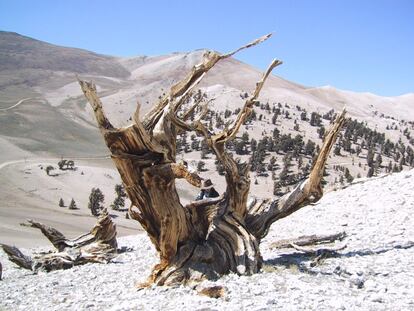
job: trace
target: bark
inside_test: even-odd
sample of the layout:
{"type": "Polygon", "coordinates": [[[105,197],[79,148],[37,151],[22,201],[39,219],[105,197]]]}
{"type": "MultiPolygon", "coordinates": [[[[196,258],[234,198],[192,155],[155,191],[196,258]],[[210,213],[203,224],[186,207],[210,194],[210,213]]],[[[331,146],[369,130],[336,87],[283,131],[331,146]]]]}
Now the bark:
{"type": "Polygon", "coordinates": [[[129,215],[140,223],[149,236],[160,256],[160,263],[154,267],[146,285],[153,284],[164,285],[180,283],[192,284],[206,278],[211,279],[226,273],[251,274],[259,271],[262,263],[259,244],[273,222],[292,213],[301,207],[320,198],[322,194],[320,183],[325,162],[344,119],[344,113],[338,118],[332,130],[328,134],[317,161],[308,179],[281,200],[260,202],[247,207],[250,183],[248,165],[235,160],[225,149],[225,143],[234,138],[240,127],[249,116],[267,78],[275,67],[282,63],[276,59],[272,62],[253,92],[247,100],[233,124],[220,133],[210,133],[199,118],[190,123],[186,122],[189,115],[200,102],[196,101],[191,108],[179,116],[184,104],[190,97],[192,91],[206,74],[218,61],[231,56],[239,50],[258,44],[271,36],[267,35],[233,52],[222,55],[215,52],[205,53],[202,63],[194,67],[184,79],[172,87],[169,93],[141,120],[139,114],[139,104],[134,117],[134,124],[123,128],[114,128],[105,114],[93,83],[79,80],[81,88],[92,107],[99,127],[121,177],[132,204],[129,210],[129,215]],[[209,147],[224,167],[227,186],[222,196],[216,199],[193,202],[185,206],[181,204],[176,188],[175,179],[183,178],[193,186],[199,187],[203,179],[195,173],[190,173],[185,165],[176,162],[176,139],[178,131],[194,131],[204,136],[209,147]]]}
{"type": "Polygon", "coordinates": [[[92,262],[99,263],[107,263],[117,254],[116,227],[105,209],[90,232],[72,240],[68,239],[59,231],[51,227],[32,220],[28,220],[29,226],[40,229],[56,249],[56,251],[47,253],[37,254],[32,257],[24,255],[17,247],[1,244],[2,248],[8,256],[9,260],[23,268],[35,271],[40,270],[49,271],[70,268],[74,266],[92,262]]]}

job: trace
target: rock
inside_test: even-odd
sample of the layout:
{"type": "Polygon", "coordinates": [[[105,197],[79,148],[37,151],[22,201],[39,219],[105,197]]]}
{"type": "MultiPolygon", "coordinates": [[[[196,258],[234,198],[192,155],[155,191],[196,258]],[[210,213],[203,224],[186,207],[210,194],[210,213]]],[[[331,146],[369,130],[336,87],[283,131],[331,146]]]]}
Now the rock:
{"type": "Polygon", "coordinates": [[[267,301],[266,304],[269,305],[276,305],[277,303],[276,299],[271,299],[267,301]]]}
{"type": "Polygon", "coordinates": [[[384,303],[384,300],[382,296],[380,295],[375,295],[374,297],[373,295],[372,302],[384,303]]]}
{"type": "Polygon", "coordinates": [[[196,291],[201,295],[204,295],[213,298],[221,298],[225,296],[227,292],[227,288],[223,286],[219,286],[218,285],[214,286],[211,286],[202,288],[196,291]]]}
{"type": "Polygon", "coordinates": [[[365,286],[364,285],[365,280],[363,276],[352,275],[349,280],[350,280],[350,283],[355,286],[359,289],[361,289],[365,286]]]}

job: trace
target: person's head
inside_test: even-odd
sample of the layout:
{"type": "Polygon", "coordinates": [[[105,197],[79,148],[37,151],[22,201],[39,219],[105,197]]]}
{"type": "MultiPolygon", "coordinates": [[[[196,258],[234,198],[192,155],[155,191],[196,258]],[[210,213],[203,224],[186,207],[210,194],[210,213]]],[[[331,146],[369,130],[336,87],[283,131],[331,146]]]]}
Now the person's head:
{"type": "Polygon", "coordinates": [[[212,188],[213,188],[213,184],[211,180],[209,179],[207,179],[203,181],[201,188],[203,190],[208,190],[212,188]]]}

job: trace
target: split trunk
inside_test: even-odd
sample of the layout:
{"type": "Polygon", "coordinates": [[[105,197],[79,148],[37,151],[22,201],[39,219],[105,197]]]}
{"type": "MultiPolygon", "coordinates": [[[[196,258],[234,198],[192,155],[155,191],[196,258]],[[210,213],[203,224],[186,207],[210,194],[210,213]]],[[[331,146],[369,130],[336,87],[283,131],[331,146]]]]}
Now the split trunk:
{"type": "Polygon", "coordinates": [[[343,112],[334,123],[331,131],[327,134],[319,155],[308,178],[281,199],[253,201],[248,204],[250,182],[248,165],[235,160],[225,149],[225,143],[235,137],[240,127],[246,120],[252,111],[265,81],[274,67],[282,63],[275,59],[271,64],[244,105],[233,124],[220,133],[211,133],[201,121],[201,116],[193,122],[187,122],[189,117],[203,101],[205,97],[192,96],[192,91],[206,74],[218,61],[231,56],[241,49],[255,45],[267,39],[271,35],[267,35],[231,53],[223,55],[213,52],[207,52],[202,61],[181,81],[172,87],[169,93],[156,104],[148,114],[141,119],[138,105],[133,124],[123,128],[115,128],[105,115],[94,84],[84,81],[79,81],[81,88],[92,107],[99,127],[124,184],[127,193],[132,203],[129,212],[131,217],[139,222],[147,233],[159,254],[161,262],[154,267],[147,284],[166,285],[180,283],[190,284],[205,279],[213,279],[230,271],[243,275],[253,274],[260,270],[262,262],[259,245],[261,240],[267,233],[272,223],[319,199],[322,195],[321,182],[324,166],[337,134],[345,118],[343,112]],[[176,178],[184,178],[193,186],[200,187],[204,178],[188,170],[185,163],[177,163],[176,158],[176,135],[183,131],[193,131],[203,136],[210,148],[224,168],[227,186],[221,197],[215,199],[196,201],[186,205],[182,204],[178,195],[175,182],[176,178]],[[193,103],[192,107],[182,113],[183,105],[189,101],[193,103]]]}

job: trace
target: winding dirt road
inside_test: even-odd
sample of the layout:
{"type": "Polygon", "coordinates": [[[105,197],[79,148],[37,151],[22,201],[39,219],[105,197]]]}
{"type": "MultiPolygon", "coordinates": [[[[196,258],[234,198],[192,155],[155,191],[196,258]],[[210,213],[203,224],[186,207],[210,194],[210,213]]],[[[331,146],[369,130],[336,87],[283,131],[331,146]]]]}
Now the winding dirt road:
{"type": "Polygon", "coordinates": [[[0,108],[0,111],[5,111],[10,110],[17,107],[23,103],[24,102],[30,100],[37,100],[40,98],[25,98],[20,100],[15,104],[7,108],[0,108]]]}
{"type": "MultiPolygon", "coordinates": [[[[8,161],[1,163],[0,164],[0,170],[10,165],[11,165],[28,162],[35,162],[50,161],[54,161],[62,159],[62,157],[57,158],[38,158],[24,159],[18,160],[8,161]]],[[[84,157],[63,157],[68,159],[75,160],[95,160],[106,159],[110,159],[110,155],[106,155],[104,156],[84,157]]]]}

